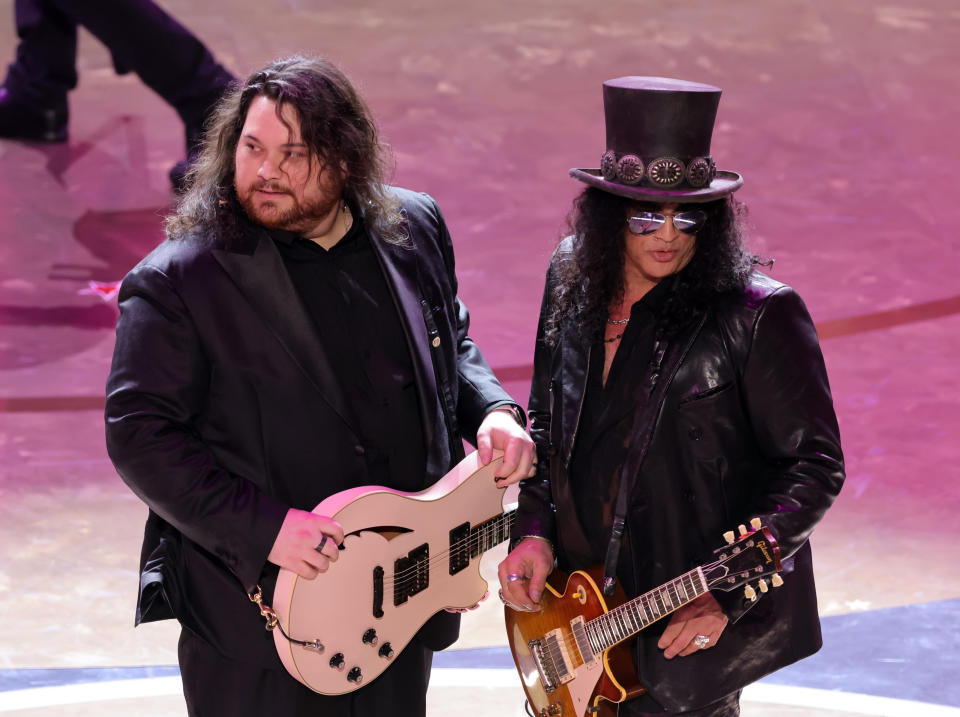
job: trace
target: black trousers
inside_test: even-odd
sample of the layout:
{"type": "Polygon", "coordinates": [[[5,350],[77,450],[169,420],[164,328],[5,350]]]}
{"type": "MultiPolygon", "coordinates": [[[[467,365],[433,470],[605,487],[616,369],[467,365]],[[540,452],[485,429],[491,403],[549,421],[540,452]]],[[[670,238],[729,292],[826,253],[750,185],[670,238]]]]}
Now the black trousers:
{"type": "Polygon", "coordinates": [[[190,717],[263,717],[271,715],[292,717],[426,717],[426,695],[433,653],[415,639],[398,655],[394,662],[382,675],[353,693],[337,696],[320,695],[308,689],[283,670],[271,670],[226,659],[206,642],[184,629],[181,633],[178,652],[185,699],[190,717]]]}
{"type": "Polygon", "coordinates": [[[9,66],[5,85],[10,92],[45,106],[65,106],[66,93],[77,85],[76,54],[78,25],[82,25],[109,49],[117,72],[135,71],[143,82],[173,106],[188,127],[201,125],[209,108],[233,78],[229,72],[216,62],[209,50],[190,32],[150,0],[15,0],[15,17],[19,42],[15,61],[9,66]]]}

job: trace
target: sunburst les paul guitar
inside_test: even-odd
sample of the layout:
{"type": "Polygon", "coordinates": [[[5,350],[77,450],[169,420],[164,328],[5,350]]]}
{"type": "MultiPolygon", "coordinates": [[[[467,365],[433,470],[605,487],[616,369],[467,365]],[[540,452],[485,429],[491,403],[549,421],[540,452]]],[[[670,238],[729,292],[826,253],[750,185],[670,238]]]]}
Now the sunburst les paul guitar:
{"type": "Polygon", "coordinates": [[[716,559],[628,602],[619,588],[611,598],[605,597],[598,585],[602,582],[602,568],[574,572],[565,580],[559,570],[550,575],[537,612],[525,612],[505,607],[508,641],[530,706],[537,717],[583,717],[587,715],[615,714],[615,704],[646,692],[637,680],[629,645],[623,643],[648,626],[712,589],[727,591],[744,587],[746,599],[757,600],[757,591],[768,591],[767,575],[773,587],[782,584],[779,547],[769,530],[754,519],[751,532],[741,525],[739,540],[729,531],[725,536],[729,544],[715,552],[716,559]]]}
{"type": "Polygon", "coordinates": [[[372,485],[336,493],[319,504],[312,512],[336,518],[345,534],[338,560],[312,581],[281,568],[274,593],[273,606],[265,611],[280,658],[289,673],[310,689],[328,695],[349,693],[371,682],[383,672],[429,618],[443,609],[467,609],[483,599],[489,587],[478,570],[481,554],[509,538],[515,512],[503,512],[503,490],[496,485],[494,473],[503,461],[501,455],[483,467],[474,451],[425,492],[409,493],[372,485]]]}

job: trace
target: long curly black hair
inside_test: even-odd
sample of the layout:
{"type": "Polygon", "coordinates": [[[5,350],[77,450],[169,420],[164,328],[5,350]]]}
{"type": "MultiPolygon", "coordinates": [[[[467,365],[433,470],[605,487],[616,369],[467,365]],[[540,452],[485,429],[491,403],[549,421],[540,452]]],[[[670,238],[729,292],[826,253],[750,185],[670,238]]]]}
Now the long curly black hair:
{"type": "MultiPolygon", "coordinates": [[[[555,344],[561,325],[573,329],[584,342],[593,342],[601,337],[610,305],[622,299],[624,292],[624,231],[631,211],[659,210],[659,204],[647,204],[588,187],[575,199],[567,220],[572,240],[572,251],[558,256],[551,312],[545,318],[544,337],[548,344],[555,344]]],[[[657,337],[668,337],[705,309],[718,295],[743,289],[755,266],[773,264],[746,251],[743,242],[746,207],[729,195],[715,201],[693,205],[682,205],[678,211],[696,208],[705,211],[708,219],[698,233],[695,251],[689,263],[672,279],[673,287],[658,317],[657,337]]]]}

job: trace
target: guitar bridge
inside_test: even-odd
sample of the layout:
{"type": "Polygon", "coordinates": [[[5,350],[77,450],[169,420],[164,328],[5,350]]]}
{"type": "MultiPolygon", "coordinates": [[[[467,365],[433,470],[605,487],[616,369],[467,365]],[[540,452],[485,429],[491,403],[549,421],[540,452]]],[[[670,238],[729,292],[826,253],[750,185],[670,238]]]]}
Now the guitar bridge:
{"type": "Polygon", "coordinates": [[[540,640],[535,639],[528,642],[528,646],[538,670],[540,681],[544,689],[547,694],[553,693],[559,683],[555,670],[551,669],[549,657],[544,655],[544,647],[540,640]]]}
{"type": "Polygon", "coordinates": [[[531,640],[528,644],[538,668],[545,691],[549,693],[555,691],[556,687],[574,679],[570,656],[561,630],[557,629],[552,631],[539,640],[531,640]]]}

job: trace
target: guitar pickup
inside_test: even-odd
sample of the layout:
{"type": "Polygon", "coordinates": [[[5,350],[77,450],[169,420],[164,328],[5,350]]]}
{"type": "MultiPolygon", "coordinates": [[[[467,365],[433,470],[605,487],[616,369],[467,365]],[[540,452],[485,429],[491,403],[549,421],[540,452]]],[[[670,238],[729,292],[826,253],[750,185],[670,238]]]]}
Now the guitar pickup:
{"type": "Polygon", "coordinates": [[[454,528],[449,531],[450,542],[449,555],[449,574],[454,575],[466,568],[469,567],[471,557],[470,544],[470,523],[466,522],[454,528]]]}
{"type": "Polygon", "coordinates": [[[421,592],[429,587],[429,544],[425,543],[414,549],[405,557],[396,559],[394,567],[394,605],[398,606],[404,603],[411,597],[421,592]]]}
{"type": "Polygon", "coordinates": [[[382,618],[384,614],[383,609],[383,594],[384,570],[380,565],[373,568],[373,618],[382,618]]]}

